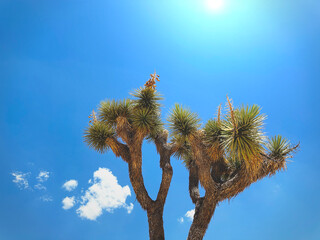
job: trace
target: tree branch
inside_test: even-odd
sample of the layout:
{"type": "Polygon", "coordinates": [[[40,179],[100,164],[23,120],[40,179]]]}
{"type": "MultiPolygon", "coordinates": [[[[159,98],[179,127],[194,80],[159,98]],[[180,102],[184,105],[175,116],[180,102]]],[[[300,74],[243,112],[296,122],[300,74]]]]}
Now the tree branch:
{"type": "Polygon", "coordinates": [[[129,122],[128,122],[127,118],[123,117],[118,117],[116,120],[116,132],[119,137],[127,144],[129,145],[131,142],[132,136],[132,129],[129,122]]]}
{"type": "Polygon", "coordinates": [[[170,161],[171,153],[171,148],[167,143],[168,132],[165,129],[157,138],[156,136],[155,142],[157,150],[160,155],[160,166],[162,170],[162,178],[160,186],[157,197],[156,202],[162,204],[160,205],[164,205],[172,179],[173,171],[170,161]]]}
{"type": "Polygon", "coordinates": [[[217,184],[213,179],[211,175],[211,162],[209,158],[206,153],[206,148],[204,144],[203,143],[202,138],[203,132],[199,131],[190,137],[190,141],[192,149],[192,154],[199,171],[198,172],[198,176],[201,184],[205,189],[206,191],[210,192],[214,192],[217,187],[217,184]]]}
{"type": "Polygon", "coordinates": [[[141,152],[142,142],[137,142],[134,146],[130,146],[131,160],[128,165],[129,165],[129,175],[131,183],[136,195],[136,197],[142,208],[146,210],[151,206],[152,202],[153,202],[148,193],[145,187],[142,172],[142,154],[141,152]]]}
{"type": "Polygon", "coordinates": [[[127,145],[120,142],[118,140],[116,137],[111,137],[113,138],[108,138],[106,141],[115,155],[117,157],[121,157],[125,162],[129,163],[131,158],[129,149],[127,145]]]}
{"type": "Polygon", "coordinates": [[[198,167],[193,163],[191,163],[189,167],[189,191],[190,197],[193,203],[196,204],[198,199],[200,198],[199,187],[198,169],[198,167]]]}
{"type": "Polygon", "coordinates": [[[189,231],[188,238],[186,239],[191,240],[196,240],[203,239],[204,236],[214,212],[217,205],[217,203],[215,197],[210,193],[206,192],[205,196],[203,198],[199,198],[196,205],[195,209],[195,213],[193,221],[189,231]]]}
{"type": "Polygon", "coordinates": [[[262,163],[260,166],[258,173],[254,177],[250,177],[244,164],[237,170],[237,174],[232,178],[225,182],[226,183],[221,184],[219,196],[219,201],[223,201],[227,198],[229,199],[234,197],[238,194],[242,192],[242,191],[253,183],[265,177],[274,175],[278,171],[286,169],[286,159],[284,158],[280,160],[275,159],[270,157],[266,155],[263,155],[262,163]]]}

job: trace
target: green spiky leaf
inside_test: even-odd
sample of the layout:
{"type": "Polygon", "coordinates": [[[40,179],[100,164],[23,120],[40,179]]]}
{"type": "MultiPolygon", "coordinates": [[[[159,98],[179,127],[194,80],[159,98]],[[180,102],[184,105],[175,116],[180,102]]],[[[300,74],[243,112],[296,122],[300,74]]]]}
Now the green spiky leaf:
{"type": "Polygon", "coordinates": [[[182,136],[186,137],[195,132],[200,126],[199,121],[200,123],[200,119],[199,119],[197,114],[193,113],[188,109],[184,108],[178,104],[175,104],[174,108],[172,109],[168,118],[169,126],[170,131],[173,136],[182,136]]]}
{"type": "Polygon", "coordinates": [[[134,128],[140,131],[146,132],[150,133],[160,129],[162,125],[162,123],[158,114],[150,110],[145,109],[141,108],[143,109],[138,109],[134,111],[134,113],[132,117],[132,123],[134,128]]]}
{"type": "Polygon", "coordinates": [[[206,143],[210,145],[211,144],[216,142],[220,142],[221,134],[221,124],[220,124],[215,120],[209,120],[206,124],[204,128],[205,138],[206,143]]]}
{"type": "Polygon", "coordinates": [[[100,120],[108,124],[115,125],[116,123],[116,119],[119,117],[123,117],[127,118],[128,121],[130,121],[132,114],[132,101],[128,99],[124,99],[126,100],[122,100],[116,101],[115,100],[109,101],[111,100],[101,102],[99,109],[99,120],[100,120]]]}
{"type": "Polygon", "coordinates": [[[112,127],[109,125],[99,121],[95,122],[86,129],[84,135],[84,140],[87,144],[90,147],[101,153],[107,151],[109,147],[108,146],[106,142],[107,139],[115,136],[115,133],[112,127]]]}
{"type": "Polygon", "coordinates": [[[290,143],[287,139],[282,137],[280,135],[270,138],[266,146],[270,152],[270,157],[277,159],[283,159],[289,156],[289,155],[292,150],[291,146],[290,148],[290,143]]]}
{"type": "Polygon", "coordinates": [[[134,108],[139,110],[140,109],[145,109],[151,111],[156,111],[160,108],[161,104],[158,102],[163,99],[162,98],[160,94],[155,90],[151,88],[139,88],[134,92],[130,94],[136,98],[133,100],[134,108]]]}
{"type": "Polygon", "coordinates": [[[183,162],[187,168],[188,168],[192,159],[192,153],[191,146],[189,142],[187,137],[180,136],[176,136],[172,138],[172,142],[178,145],[178,149],[177,150],[174,154],[175,157],[183,161],[183,162]]]}
{"type": "Polygon", "coordinates": [[[224,148],[230,155],[232,159],[238,159],[243,160],[247,163],[264,152],[263,145],[265,137],[262,130],[265,118],[266,118],[264,114],[260,114],[260,109],[258,105],[254,105],[250,107],[248,106],[233,110],[233,114],[231,112],[227,115],[225,120],[221,122],[221,134],[222,144],[224,148]]]}

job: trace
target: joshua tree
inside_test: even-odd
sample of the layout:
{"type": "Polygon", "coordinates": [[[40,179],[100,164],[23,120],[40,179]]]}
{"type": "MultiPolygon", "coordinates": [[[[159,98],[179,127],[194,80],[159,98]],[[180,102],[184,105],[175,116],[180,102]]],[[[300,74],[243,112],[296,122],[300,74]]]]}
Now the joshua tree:
{"type": "Polygon", "coordinates": [[[163,217],[164,206],[170,185],[173,172],[169,159],[174,155],[183,160],[189,172],[189,190],[191,199],[195,206],[195,213],[193,222],[190,229],[188,239],[202,239],[218,203],[226,199],[231,199],[241,192],[252,183],[266,176],[270,176],[286,167],[286,160],[298,146],[291,146],[287,140],[279,136],[267,140],[262,131],[265,116],[260,113],[260,108],[255,105],[234,109],[230,99],[228,97],[227,112],[223,117],[221,113],[221,105],[218,109],[217,119],[209,120],[202,129],[197,115],[179,105],[175,105],[168,118],[171,142],[168,142],[168,131],[164,129],[161,119],[159,102],[161,98],[155,87],[156,81],[160,81],[155,72],[143,87],[132,93],[133,99],[105,101],[101,102],[97,114],[93,111],[91,116],[92,120],[85,132],[85,140],[87,144],[98,152],[103,153],[111,149],[116,156],[121,158],[128,164],[130,180],[138,201],[143,209],[147,211],[150,240],[164,240],[163,217]],[[162,171],[162,179],[156,200],[151,199],[145,187],[142,172],[142,144],[145,139],[152,141],[156,146],[157,151],[160,156],[160,167],[162,171]],[[199,181],[205,190],[205,196],[200,197],[199,190],[199,181]]]}
{"type": "Polygon", "coordinates": [[[179,105],[175,105],[168,119],[170,127],[173,143],[177,144],[176,156],[183,160],[189,172],[189,191],[192,202],[195,204],[195,212],[193,221],[189,231],[188,240],[203,239],[209,223],[219,202],[227,199],[231,199],[241,192],[251,184],[267,176],[272,176],[278,171],[286,168],[286,159],[290,158],[299,145],[291,146],[288,140],[280,136],[277,136],[267,140],[262,131],[266,116],[260,113],[260,108],[256,105],[250,106],[244,106],[234,109],[232,101],[227,97],[227,112],[222,120],[221,111],[221,104],[218,108],[217,118],[209,120],[201,130],[197,114],[191,112],[189,109],[183,108],[179,105]],[[200,198],[199,189],[199,181],[205,190],[205,195],[200,198]]]}
{"type": "Polygon", "coordinates": [[[134,99],[127,99],[119,101],[104,101],[100,103],[97,116],[94,111],[91,116],[92,120],[85,132],[85,142],[91,147],[97,151],[103,153],[111,149],[116,156],[121,158],[128,164],[130,180],[138,201],[143,209],[147,211],[149,227],[149,235],[151,240],[159,240],[164,239],[163,218],[163,214],[164,206],[170,185],[173,172],[170,162],[170,158],[174,152],[174,144],[167,143],[168,133],[163,127],[160,114],[160,105],[158,101],[162,99],[155,89],[156,80],[159,81],[158,74],[154,73],[144,87],[135,91],[132,95],[134,99]],[[144,138],[153,141],[160,156],[160,167],[162,170],[162,179],[156,200],[151,199],[145,187],[142,172],[142,145],[144,138]]]}

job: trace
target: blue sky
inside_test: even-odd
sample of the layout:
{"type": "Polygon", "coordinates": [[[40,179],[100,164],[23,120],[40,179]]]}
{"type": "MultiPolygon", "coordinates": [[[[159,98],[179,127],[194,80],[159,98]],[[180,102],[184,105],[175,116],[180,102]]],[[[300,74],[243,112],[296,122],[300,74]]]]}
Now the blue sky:
{"type": "MultiPolygon", "coordinates": [[[[259,239],[263,240],[304,239],[313,240],[320,239],[320,166],[318,150],[320,129],[319,125],[320,35],[320,2],[316,0],[225,0],[225,7],[218,11],[209,10],[204,0],[186,0],[140,1],[75,0],[35,1],[0,0],[0,193],[0,239],[8,240],[131,239],[146,239],[148,235],[147,216],[137,202],[129,180],[126,164],[109,153],[101,155],[88,148],[83,142],[83,130],[87,126],[89,113],[104,99],[121,99],[127,97],[129,92],[143,85],[155,68],[160,76],[159,90],[165,97],[163,111],[164,119],[174,103],[181,103],[198,113],[204,122],[213,116],[218,105],[225,102],[227,93],[233,99],[235,104],[259,104],[267,116],[266,131],[268,135],[282,134],[294,143],[301,142],[301,150],[289,165],[287,171],[253,185],[233,200],[220,204],[204,239],[259,239]],[[95,183],[92,175],[110,171],[117,180],[111,187],[122,189],[125,203],[103,213],[93,221],[79,216],[80,200],[95,183]],[[75,206],[67,210],[63,209],[62,199],[73,196],[75,200],[75,206]],[[62,185],[73,178],[79,185],[69,192],[62,185]],[[29,181],[15,183],[12,172],[29,181]],[[40,171],[46,178],[39,180],[40,171]],[[130,214],[129,210],[131,202],[134,206],[130,214]]],[[[188,173],[180,161],[172,159],[174,174],[164,213],[166,239],[185,239],[191,223],[184,215],[194,207],[188,195],[188,173]],[[184,216],[183,224],[177,220],[184,216]]],[[[147,188],[153,197],[158,190],[161,174],[154,145],[144,144],[143,171],[147,188]]]]}

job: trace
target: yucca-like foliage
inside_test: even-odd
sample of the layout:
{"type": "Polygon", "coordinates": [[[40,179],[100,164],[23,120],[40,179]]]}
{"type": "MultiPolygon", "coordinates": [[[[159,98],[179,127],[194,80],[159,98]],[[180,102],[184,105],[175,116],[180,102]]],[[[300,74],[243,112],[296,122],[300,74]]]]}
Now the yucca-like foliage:
{"type": "Polygon", "coordinates": [[[111,125],[114,126],[116,125],[116,119],[119,117],[125,117],[129,122],[131,121],[133,104],[131,99],[126,99],[124,100],[119,100],[117,101],[113,100],[109,100],[101,102],[98,111],[99,109],[99,120],[111,125]]]}
{"type": "Polygon", "coordinates": [[[134,108],[139,109],[145,109],[150,111],[150,113],[153,112],[159,111],[161,104],[158,102],[163,99],[162,98],[160,94],[154,89],[150,88],[139,88],[134,92],[130,94],[136,98],[133,100],[134,108]]]}
{"type": "Polygon", "coordinates": [[[269,139],[266,145],[267,148],[270,152],[270,157],[280,160],[284,159],[288,157],[292,151],[292,149],[290,145],[290,143],[287,139],[282,137],[283,136],[278,135],[269,139]]]}
{"type": "Polygon", "coordinates": [[[108,138],[111,138],[115,136],[115,133],[113,128],[109,125],[103,122],[97,121],[96,121],[92,123],[94,124],[89,125],[84,134],[84,140],[88,145],[90,147],[101,153],[106,152],[109,148],[109,147],[107,143],[108,138]]]}
{"type": "Polygon", "coordinates": [[[172,141],[178,146],[177,150],[174,155],[174,156],[183,161],[186,167],[189,167],[192,157],[191,148],[189,140],[190,135],[194,133],[200,126],[200,120],[197,114],[193,113],[188,109],[181,106],[176,103],[174,107],[171,111],[168,118],[169,125],[169,129],[172,137],[172,141]]]}
{"type": "Polygon", "coordinates": [[[200,119],[199,119],[197,114],[192,112],[188,109],[183,107],[178,104],[175,104],[174,108],[172,109],[168,118],[169,125],[169,129],[173,137],[187,137],[191,134],[195,132],[200,126],[199,121],[200,123],[200,119]]]}
{"type": "Polygon", "coordinates": [[[85,133],[85,140],[89,146],[95,148],[97,151],[102,152],[108,149],[108,143],[102,141],[104,134],[112,132],[115,136],[115,131],[119,118],[125,119],[132,129],[144,135],[149,139],[154,139],[163,128],[160,113],[160,105],[159,100],[162,99],[154,88],[138,88],[132,95],[135,99],[113,100],[102,101],[98,109],[98,118],[99,122],[95,122],[94,124],[89,126],[85,133]]]}
{"type": "Polygon", "coordinates": [[[163,128],[163,124],[161,120],[160,109],[161,104],[158,102],[163,99],[160,94],[156,90],[152,88],[144,87],[146,88],[139,88],[133,93],[130,94],[135,97],[132,101],[133,111],[132,124],[135,129],[143,133],[147,133],[147,139],[154,139],[157,135],[163,128]]]}
{"type": "MultiPolygon", "coordinates": [[[[205,125],[203,129],[204,135],[204,143],[207,148],[207,152],[213,161],[223,158],[231,168],[237,168],[243,161],[248,169],[248,171],[253,173],[258,170],[261,158],[261,154],[264,153],[264,143],[265,137],[262,131],[263,129],[264,121],[266,116],[260,113],[260,107],[256,105],[250,106],[244,106],[234,109],[229,98],[228,100],[228,109],[227,113],[224,117],[224,119],[220,119],[221,115],[219,106],[218,113],[218,118],[209,120],[205,125]]],[[[193,113],[188,109],[176,104],[172,110],[168,118],[170,132],[173,137],[173,142],[180,143],[182,138],[186,144],[177,144],[182,146],[176,154],[177,157],[183,159],[190,159],[191,154],[185,155],[190,152],[190,145],[187,138],[200,127],[198,115],[193,113]],[[184,147],[189,145],[189,148],[184,147]]]]}
{"type": "Polygon", "coordinates": [[[158,112],[153,112],[144,108],[138,109],[139,108],[135,109],[133,114],[132,123],[134,128],[140,131],[150,133],[159,130],[162,126],[163,125],[161,121],[160,116],[156,113],[158,112]]]}
{"type": "Polygon", "coordinates": [[[178,145],[177,151],[174,154],[175,157],[183,161],[183,162],[187,168],[188,168],[192,159],[191,145],[190,144],[187,137],[181,136],[176,136],[172,138],[172,142],[173,142],[178,145]]]}
{"type": "Polygon", "coordinates": [[[205,135],[205,139],[208,144],[210,144],[214,142],[220,142],[221,138],[221,123],[214,119],[210,119],[205,125],[204,130],[205,135]]]}
{"type": "Polygon", "coordinates": [[[228,113],[225,118],[221,123],[221,134],[222,144],[223,148],[226,152],[230,161],[244,161],[248,169],[253,173],[258,169],[260,163],[260,159],[261,155],[264,151],[263,145],[264,143],[265,137],[262,131],[264,123],[266,116],[260,113],[260,107],[256,105],[248,106],[243,106],[234,110],[229,98],[228,100],[228,105],[229,109],[228,113]]]}
{"type": "Polygon", "coordinates": [[[220,118],[219,120],[213,119],[211,119],[205,124],[204,131],[205,142],[208,148],[208,153],[210,157],[214,160],[216,160],[223,156],[223,151],[221,133],[222,131],[220,118]]]}

